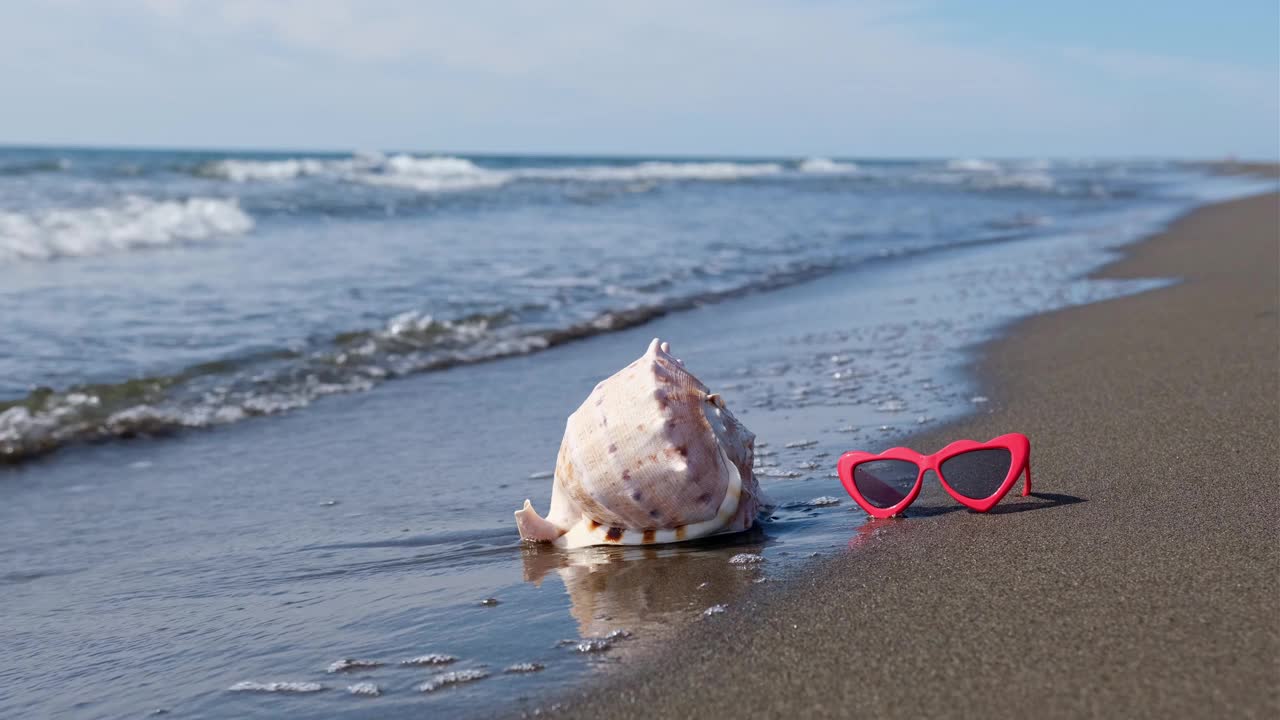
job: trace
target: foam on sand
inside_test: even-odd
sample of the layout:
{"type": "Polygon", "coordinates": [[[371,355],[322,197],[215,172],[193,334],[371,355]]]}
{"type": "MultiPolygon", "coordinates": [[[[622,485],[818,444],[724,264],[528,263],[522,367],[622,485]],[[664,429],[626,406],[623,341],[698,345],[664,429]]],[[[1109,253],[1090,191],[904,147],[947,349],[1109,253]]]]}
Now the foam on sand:
{"type": "Polygon", "coordinates": [[[23,261],[45,261],[69,257],[89,256],[239,235],[248,232],[254,225],[252,218],[241,209],[235,200],[201,197],[194,197],[183,200],[157,200],[131,194],[113,205],[81,208],[58,208],[18,212],[0,212],[0,263],[23,261]]]}

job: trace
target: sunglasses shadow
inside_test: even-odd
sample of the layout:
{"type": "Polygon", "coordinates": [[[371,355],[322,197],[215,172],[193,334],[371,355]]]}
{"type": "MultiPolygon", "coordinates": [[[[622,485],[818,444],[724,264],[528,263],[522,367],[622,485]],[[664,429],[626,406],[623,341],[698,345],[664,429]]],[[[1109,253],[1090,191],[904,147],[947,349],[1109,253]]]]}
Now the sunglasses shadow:
{"type": "MultiPolygon", "coordinates": [[[[1039,492],[1032,492],[1026,500],[1019,496],[1005,498],[985,514],[994,515],[1017,513],[1038,510],[1087,502],[1085,498],[1066,494],[1039,492]]],[[[959,511],[965,511],[974,514],[979,514],[957,503],[941,506],[925,506],[911,505],[904,515],[908,517],[922,517],[937,516],[959,511]]]]}

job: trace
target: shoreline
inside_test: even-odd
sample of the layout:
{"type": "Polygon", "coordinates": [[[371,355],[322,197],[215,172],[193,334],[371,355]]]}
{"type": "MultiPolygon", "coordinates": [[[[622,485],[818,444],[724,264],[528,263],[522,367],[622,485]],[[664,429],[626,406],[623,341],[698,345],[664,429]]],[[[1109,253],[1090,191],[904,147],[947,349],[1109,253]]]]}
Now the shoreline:
{"type": "Polygon", "coordinates": [[[660,716],[846,716],[852,707],[872,716],[936,716],[956,713],[983,717],[1068,716],[1268,716],[1280,706],[1272,672],[1280,645],[1275,535],[1280,499],[1275,489],[1277,402],[1276,397],[1277,193],[1198,207],[1160,232],[1124,248],[1121,258],[1089,276],[1100,280],[1177,275],[1183,281],[1162,289],[1032,316],[977,349],[976,374],[991,401],[984,412],[912,436],[906,444],[927,451],[958,437],[984,438],[1015,430],[1031,436],[1036,481],[1032,498],[1006,497],[989,517],[966,512],[929,483],[905,521],[870,521],[853,532],[849,552],[800,570],[789,582],[757,592],[715,622],[691,627],[682,648],[563,695],[556,709],[569,718],[643,712],[660,716]],[[725,677],[756,677],[752,683],[723,681],[725,677]]]}

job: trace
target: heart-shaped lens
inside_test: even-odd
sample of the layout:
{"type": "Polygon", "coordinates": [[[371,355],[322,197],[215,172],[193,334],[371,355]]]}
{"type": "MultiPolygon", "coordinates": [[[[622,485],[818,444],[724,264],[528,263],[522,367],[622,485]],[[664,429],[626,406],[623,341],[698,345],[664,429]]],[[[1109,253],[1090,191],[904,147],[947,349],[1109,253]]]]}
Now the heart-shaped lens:
{"type": "Polygon", "coordinates": [[[1008,476],[1011,469],[1012,455],[1008,449],[1000,448],[991,448],[968,451],[954,456],[944,461],[940,466],[941,476],[952,489],[965,497],[976,500],[986,499],[995,494],[1008,476]]]}
{"type": "Polygon", "coordinates": [[[857,464],[853,470],[853,481],[858,491],[867,502],[877,508],[888,508],[896,505],[906,498],[914,486],[919,475],[919,469],[914,463],[901,460],[873,460],[857,464]]]}

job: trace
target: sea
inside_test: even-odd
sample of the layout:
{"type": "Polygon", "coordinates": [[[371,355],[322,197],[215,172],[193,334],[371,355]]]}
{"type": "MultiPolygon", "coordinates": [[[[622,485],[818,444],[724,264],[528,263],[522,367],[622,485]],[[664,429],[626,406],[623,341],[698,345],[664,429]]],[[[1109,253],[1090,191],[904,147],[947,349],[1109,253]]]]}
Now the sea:
{"type": "Polygon", "coordinates": [[[853,508],[831,475],[839,451],[885,448],[921,427],[982,410],[988,399],[968,370],[976,349],[1022,317],[1164,286],[1178,279],[1088,280],[1125,246],[1202,204],[1274,189],[1274,181],[1214,175],[1204,166],[1159,159],[581,157],[390,151],[324,153],[0,147],[0,634],[0,717],[136,717],[154,713],[186,717],[461,717],[553,711],[556,693],[670,645],[682,622],[712,622],[743,598],[832,552],[857,552],[882,529],[853,508]],[[545,513],[562,422],[598,381],[638,356],[660,335],[760,438],[757,473],[773,504],[755,532],[680,547],[563,552],[520,545],[510,514],[527,496],[545,513]]]}

